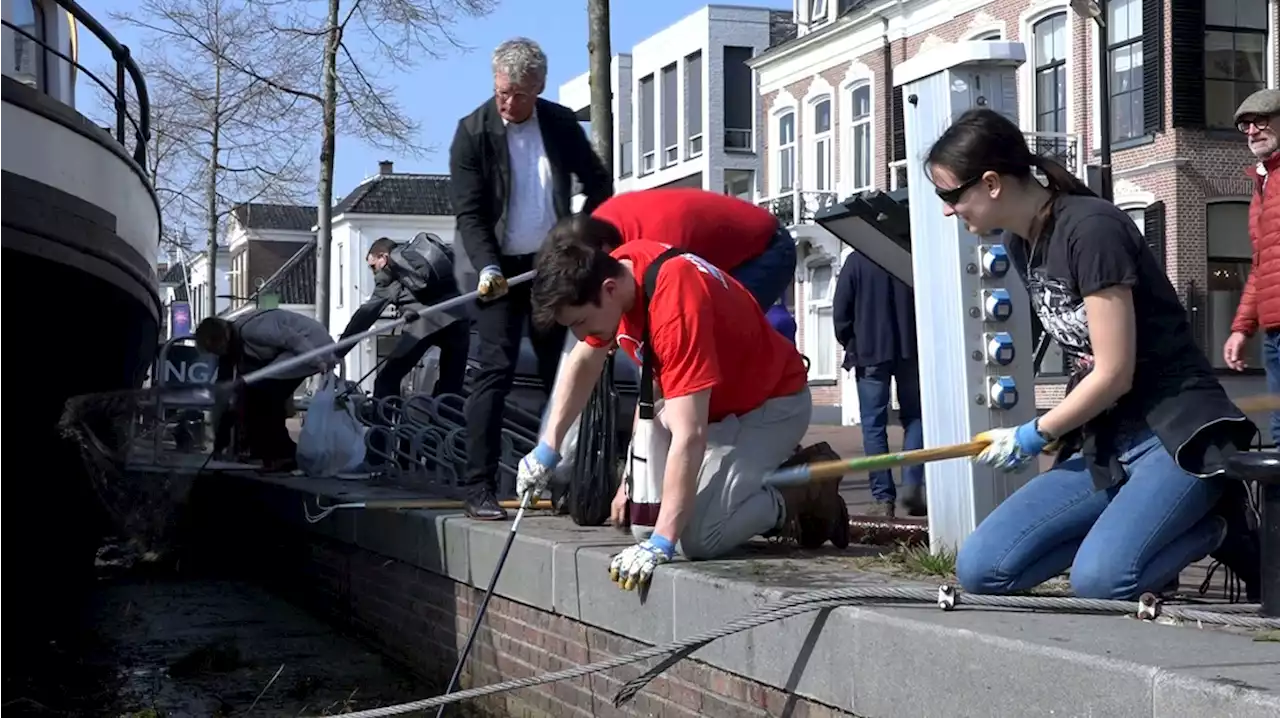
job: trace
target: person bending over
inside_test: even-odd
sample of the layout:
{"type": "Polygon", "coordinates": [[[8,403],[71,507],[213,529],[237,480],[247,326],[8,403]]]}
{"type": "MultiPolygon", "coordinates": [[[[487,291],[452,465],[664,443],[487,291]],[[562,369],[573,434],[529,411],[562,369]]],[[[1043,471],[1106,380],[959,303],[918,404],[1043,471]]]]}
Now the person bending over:
{"type": "Polygon", "coordinates": [[[1040,320],[1070,359],[1073,369],[1066,397],[1052,410],[1022,426],[985,432],[992,444],[975,460],[1004,470],[1022,469],[1054,442],[1063,442],[1056,466],[1032,479],[993,510],[959,548],[956,572],[963,589],[977,594],[1024,591],[1068,570],[1075,594],[1087,598],[1124,599],[1167,588],[1185,567],[1211,553],[1253,586],[1257,585],[1258,554],[1245,518],[1242,483],[1223,476],[1228,455],[1247,448],[1257,429],[1229,400],[1194,338],[1176,293],[1133,222],[1115,205],[1096,196],[1060,165],[1030,152],[1019,127],[994,111],[979,108],[965,113],[948,128],[928,152],[925,163],[947,216],[958,216],[975,236],[1000,232],[1040,320]],[[1044,185],[1032,174],[1038,168],[1048,179],[1044,185]]]}
{"type": "MultiPolygon", "coordinates": [[[[195,330],[195,343],[200,350],[218,357],[218,382],[223,382],[334,343],[324,326],[309,317],[282,309],[258,309],[246,313],[231,321],[215,317],[205,318],[195,330]]],[[[290,401],[301,382],[313,374],[326,372],[336,364],[338,358],[328,355],[243,387],[236,410],[224,412],[216,423],[215,454],[224,451],[229,444],[233,418],[237,418],[244,430],[244,447],[251,458],[261,460],[267,471],[290,471],[296,468],[296,445],[286,427],[290,401]]]]}
{"type": "MultiPolygon", "coordinates": [[[[412,241],[402,245],[386,237],[374,240],[366,257],[368,266],[374,274],[375,286],[370,298],[356,310],[342,333],[340,340],[369,329],[390,304],[401,312],[420,312],[432,305],[459,296],[451,249],[436,236],[420,232],[412,241]]],[[[375,399],[399,394],[404,377],[413,369],[432,346],[440,347],[439,373],[432,395],[459,394],[463,388],[469,344],[469,322],[464,308],[460,307],[452,310],[423,315],[406,325],[374,382],[373,395],[375,399]]],[[[370,453],[371,464],[380,461],[378,455],[384,452],[385,436],[376,432],[373,437],[375,451],[370,453]]],[[[352,346],[339,351],[339,357],[346,355],[352,346]]]]}
{"type": "Polygon", "coordinates": [[[695,188],[659,188],[615,195],[604,202],[591,214],[609,225],[614,231],[601,231],[601,240],[609,252],[628,242],[645,239],[685,249],[727,272],[741,283],[758,301],[762,310],[766,310],[781,298],[794,277],[797,256],[793,237],[774,215],[760,207],[740,199],[695,188]]]}
{"type": "MultiPolygon", "coordinates": [[[[610,572],[625,589],[645,585],[656,565],[672,559],[677,548],[689,559],[711,559],[722,555],[757,535],[778,532],[815,548],[828,540],[842,547],[848,543],[847,510],[834,481],[780,490],[764,485],[763,476],[790,458],[808,428],[812,404],[801,356],[766,320],[756,299],[737,281],[701,257],[658,242],[634,239],[609,253],[602,248],[601,236],[612,234],[608,223],[581,214],[558,223],[538,257],[534,289],[535,322],[565,326],[580,339],[562,367],[547,427],[537,447],[520,463],[517,484],[521,496],[541,494],[558,460],[566,430],[585,406],[611,348],[618,345],[636,361],[651,360],[655,387],[663,402],[662,420],[671,437],[662,480],[662,501],[652,536],[615,556],[610,572]]],[[[615,525],[625,502],[615,500],[615,525]]]]}

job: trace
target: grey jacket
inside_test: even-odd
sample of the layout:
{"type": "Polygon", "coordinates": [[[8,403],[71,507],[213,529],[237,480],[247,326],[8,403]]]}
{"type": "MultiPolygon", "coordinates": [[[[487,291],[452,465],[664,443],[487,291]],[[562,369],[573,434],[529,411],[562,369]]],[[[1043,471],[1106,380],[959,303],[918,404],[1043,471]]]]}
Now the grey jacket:
{"type": "MultiPolygon", "coordinates": [[[[323,325],[313,319],[291,311],[280,309],[258,309],[246,313],[234,320],[235,342],[240,349],[236,355],[237,367],[242,373],[259,369],[275,362],[294,357],[315,349],[336,343],[323,325]]],[[[289,379],[304,378],[318,372],[318,360],[287,371],[275,377],[289,379]]]]}

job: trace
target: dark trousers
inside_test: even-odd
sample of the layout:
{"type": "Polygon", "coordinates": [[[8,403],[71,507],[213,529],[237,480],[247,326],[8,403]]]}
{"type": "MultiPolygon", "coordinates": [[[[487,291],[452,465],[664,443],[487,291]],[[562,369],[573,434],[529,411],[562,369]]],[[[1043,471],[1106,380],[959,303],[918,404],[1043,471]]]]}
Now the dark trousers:
{"type": "MultiPolygon", "coordinates": [[[[474,321],[478,337],[477,354],[479,369],[475,376],[472,391],[465,408],[467,428],[467,464],[463,481],[470,488],[496,490],[501,434],[505,401],[512,387],[518,359],[521,340],[526,327],[537,358],[537,372],[549,396],[551,392],[564,343],[565,329],[558,326],[546,331],[537,330],[531,323],[530,282],[511,288],[506,296],[491,302],[477,302],[474,321]]],[[[533,268],[534,254],[503,258],[500,263],[504,276],[510,278],[533,268]]]]}
{"type": "MultiPolygon", "coordinates": [[[[1264,332],[1263,341],[1263,350],[1264,366],[1269,393],[1280,393],[1280,329],[1271,329],[1264,332]]],[[[1270,430],[1272,442],[1280,448],[1280,411],[1272,411],[1270,419],[1270,430]]]]}
{"type": "Polygon", "coordinates": [[[374,399],[399,395],[403,378],[415,368],[429,349],[434,346],[440,348],[439,373],[432,395],[459,394],[463,388],[469,345],[470,326],[467,321],[456,321],[451,324],[423,337],[407,332],[402,334],[375,380],[373,390],[374,399]]]}
{"type": "MultiPolygon", "coordinates": [[[[463,388],[469,347],[470,329],[468,321],[457,321],[423,337],[410,332],[403,332],[374,382],[373,395],[375,399],[399,395],[404,377],[415,368],[429,349],[434,346],[440,347],[439,371],[432,396],[444,394],[460,394],[463,388]]],[[[384,461],[380,454],[386,454],[386,434],[376,431],[370,434],[370,452],[366,462],[372,466],[379,465],[384,461]]]]}
{"type": "Polygon", "coordinates": [[[760,303],[762,310],[767,310],[780,299],[793,280],[797,258],[795,241],[787,229],[780,228],[761,254],[743,263],[730,272],[760,303]]]}
{"type": "Polygon", "coordinates": [[[244,429],[244,438],[250,456],[265,461],[271,461],[295,458],[297,447],[286,427],[288,404],[304,378],[290,379],[278,378],[259,381],[244,388],[241,422],[244,429]]]}
{"type": "MultiPolygon", "coordinates": [[[[869,456],[889,453],[887,431],[891,393],[891,380],[896,379],[900,421],[904,429],[904,451],[923,449],[923,441],[919,386],[918,363],[914,360],[899,360],[856,368],[855,373],[864,445],[864,453],[869,456]]],[[[896,489],[889,469],[870,472],[869,483],[875,501],[892,501],[896,499],[896,489]]],[[[908,485],[922,485],[924,481],[924,465],[916,465],[903,468],[903,482],[908,485]]]]}

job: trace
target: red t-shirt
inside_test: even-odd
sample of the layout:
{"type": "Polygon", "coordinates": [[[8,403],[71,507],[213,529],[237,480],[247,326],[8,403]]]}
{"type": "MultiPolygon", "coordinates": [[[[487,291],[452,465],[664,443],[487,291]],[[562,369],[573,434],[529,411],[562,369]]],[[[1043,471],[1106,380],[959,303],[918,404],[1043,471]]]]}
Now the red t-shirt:
{"type": "Polygon", "coordinates": [[[663,188],[629,192],[613,196],[598,207],[591,216],[607,221],[618,229],[624,243],[642,239],[659,242],[689,250],[720,268],[731,271],[748,260],[760,255],[780,227],[778,220],[768,211],[743,200],[695,188],[663,188]]]}
{"type": "MultiPolygon", "coordinates": [[[[730,415],[742,415],[761,406],[767,400],[800,392],[808,383],[805,367],[797,349],[770,325],[753,296],[732,277],[698,256],[686,254],[669,258],[660,270],[649,309],[655,377],[663,397],[674,398],[710,389],[710,422],[717,422],[730,415]]],[[[646,319],[643,298],[643,276],[648,267],[669,246],[641,239],[626,243],[612,253],[616,259],[632,261],[637,285],[636,305],[621,318],[617,344],[641,366],[637,350],[643,337],[646,319]]],[[[608,344],[590,336],[586,341],[599,349],[608,344]]]]}

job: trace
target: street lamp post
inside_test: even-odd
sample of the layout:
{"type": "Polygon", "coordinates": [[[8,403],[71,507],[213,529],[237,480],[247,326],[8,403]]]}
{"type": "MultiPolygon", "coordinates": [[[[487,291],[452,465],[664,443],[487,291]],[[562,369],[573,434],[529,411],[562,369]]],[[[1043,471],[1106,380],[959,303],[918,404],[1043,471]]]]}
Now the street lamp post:
{"type": "Polygon", "coordinates": [[[1099,189],[1101,196],[1109,201],[1113,201],[1111,130],[1112,117],[1111,108],[1111,98],[1109,89],[1110,69],[1106,20],[1107,0],[1071,0],[1070,5],[1077,14],[1094,20],[1098,28],[1098,51],[1096,68],[1099,97],[1098,140],[1100,157],[1099,176],[1099,189]]]}

